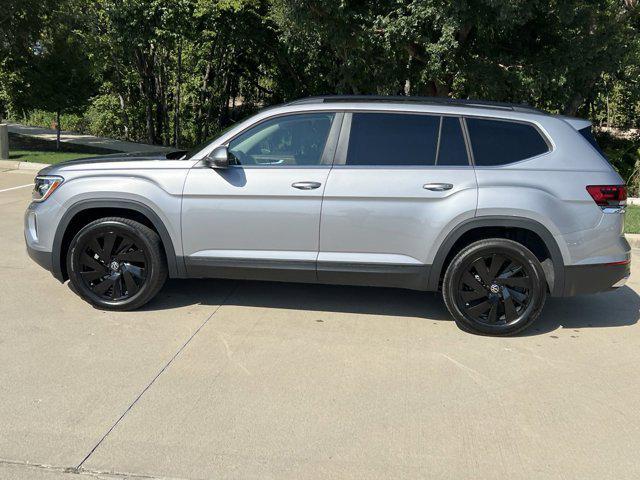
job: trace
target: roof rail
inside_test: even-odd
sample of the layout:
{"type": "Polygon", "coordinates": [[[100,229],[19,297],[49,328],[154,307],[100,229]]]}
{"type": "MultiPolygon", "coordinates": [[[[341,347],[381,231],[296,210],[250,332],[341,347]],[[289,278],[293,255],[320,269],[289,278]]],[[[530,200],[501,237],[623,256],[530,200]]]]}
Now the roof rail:
{"type": "Polygon", "coordinates": [[[412,96],[390,96],[368,95],[330,95],[326,96],[315,96],[299,99],[288,103],[288,105],[295,105],[321,103],[373,102],[404,103],[459,106],[485,108],[526,112],[546,113],[541,110],[535,108],[524,103],[522,104],[470,99],[457,99],[442,97],[412,96]]]}

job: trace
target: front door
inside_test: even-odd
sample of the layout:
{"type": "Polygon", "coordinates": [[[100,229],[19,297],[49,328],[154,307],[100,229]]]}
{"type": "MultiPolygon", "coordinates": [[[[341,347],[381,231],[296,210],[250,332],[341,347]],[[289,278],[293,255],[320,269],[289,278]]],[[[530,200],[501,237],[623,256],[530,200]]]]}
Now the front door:
{"type": "Polygon", "coordinates": [[[328,112],[279,115],[263,121],[239,134],[227,144],[231,165],[226,169],[214,169],[199,165],[189,171],[184,189],[182,229],[185,261],[189,275],[272,280],[315,281],[322,196],[332,160],[342,115],[328,112]]]}

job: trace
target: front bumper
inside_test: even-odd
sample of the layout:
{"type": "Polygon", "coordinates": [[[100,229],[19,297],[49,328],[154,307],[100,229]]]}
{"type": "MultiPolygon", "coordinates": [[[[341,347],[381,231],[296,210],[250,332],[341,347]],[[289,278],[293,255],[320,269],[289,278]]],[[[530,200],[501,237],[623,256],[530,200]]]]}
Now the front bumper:
{"type": "Polygon", "coordinates": [[[625,263],[615,263],[584,265],[570,266],[565,266],[564,279],[564,291],[562,295],[566,297],[583,294],[589,294],[611,290],[623,286],[626,282],[630,275],[630,260],[625,263]]]}
{"type": "Polygon", "coordinates": [[[27,242],[26,248],[28,253],[29,257],[33,260],[39,265],[48,271],[53,272],[53,261],[52,252],[43,251],[37,250],[31,247],[27,242]]]}
{"type": "Polygon", "coordinates": [[[36,204],[32,203],[26,210],[24,218],[24,235],[27,252],[30,258],[39,265],[52,273],[55,278],[62,282],[64,281],[62,273],[57,265],[50,246],[42,242],[42,238],[49,230],[47,223],[42,221],[43,215],[38,214],[44,210],[45,213],[44,218],[50,217],[47,214],[53,203],[46,205],[43,209],[42,204],[36,204]]]}

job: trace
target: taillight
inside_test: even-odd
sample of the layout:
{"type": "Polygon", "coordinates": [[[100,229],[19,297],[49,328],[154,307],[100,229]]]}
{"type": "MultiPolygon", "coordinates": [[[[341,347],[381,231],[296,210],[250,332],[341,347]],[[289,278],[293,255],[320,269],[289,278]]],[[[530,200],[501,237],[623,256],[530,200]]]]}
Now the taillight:
{"type": "Polygon", "coordinates": [[[622,207],[626,205],[627,193],[626,185],[591,185],[586,187],[587,190],[597,205],[601,207],[622,207]]]}

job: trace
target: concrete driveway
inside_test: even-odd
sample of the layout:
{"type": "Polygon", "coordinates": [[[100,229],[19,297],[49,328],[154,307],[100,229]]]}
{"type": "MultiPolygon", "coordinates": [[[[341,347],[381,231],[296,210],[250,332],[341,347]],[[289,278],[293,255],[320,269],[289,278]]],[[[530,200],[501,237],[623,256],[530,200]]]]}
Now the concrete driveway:
{"type": "Polygon", "coordinates": [[[540,322],[520,337],[496,339],[462,333],[450,320],[438,295],[400,290],[227,281],[170,281],[157,299],[140,312],[116,313],[94,310],[27,258],[23,244],[22,215],[31,195],[28,187],[6,190],[30,183],[34,173],[0,172],[0,479],[72,479],[82,475],[101,478],[170,478],[299,479],[303,478],[568,479],[634,479],[640,477],[640,395],[639,256],[635,255],[634,274],[628,287],[595,296],[549,300],[540,322]]]}

